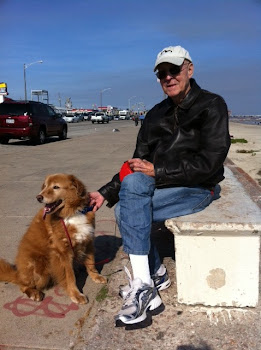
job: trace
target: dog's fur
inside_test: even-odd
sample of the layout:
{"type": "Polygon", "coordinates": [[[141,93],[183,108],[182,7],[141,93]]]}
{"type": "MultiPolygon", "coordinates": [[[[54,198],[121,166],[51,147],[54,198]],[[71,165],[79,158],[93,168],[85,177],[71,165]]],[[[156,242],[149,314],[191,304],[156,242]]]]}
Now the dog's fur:
{"type": "Polygon", "coordinates": [[[85,214],[80,212],[88,206],[89,197],[85,187],[74,175],[60,174],[55,174],[47,176],[42,186],[42,190],[37,197],[38,201],[45,204],[45,208],[40,210],[33,219],[27,231],[20,242],[16,259],[15,267],[0,258],[0,281],[4,281],[14,283],[20,286],[21,291],[34,301],[41,301],[44,297],[43,291],[52,283],[54,282],[62,286],[67,292],[73,302],[81,304],[87,303],[87,297],[79,291],[76,285],[76,281],[73,269],[73,262],[74,258],[85,265],[87,271],[92,280],[98,283],[106,283],[106,279],[98,273],[95,267],[93,238],[94,234],[95,216],[94,212],[89,211],[85,214]],[[72,247],[66,233],[62,220],[65,224],[72,243],[72,247]]]}

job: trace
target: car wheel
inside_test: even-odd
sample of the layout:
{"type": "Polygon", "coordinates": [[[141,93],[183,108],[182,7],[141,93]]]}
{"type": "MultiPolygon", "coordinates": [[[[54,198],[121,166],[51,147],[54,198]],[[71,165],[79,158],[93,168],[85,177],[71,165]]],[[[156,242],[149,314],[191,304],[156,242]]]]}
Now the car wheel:
{"type": "Polygon", "coordinates": [[[44,129],[42,127],[39,131],[37,139],[37,143],[40,144],[44,144],[46,141],[46,133],[44,129]]]}
{"type": "Polygon", "coordinates": [[[109,120],[106,122],[109,123],[109,120]]]}
{"type": "Polygon", "coordinates": [[[63,133],[59,135],[59,139],[62,140],[66,140],[67,138],[67,131],[66,127],[64,127],[62,132],[63,133]]]}
{"type": "Polygon", "coordinates": [[[0,143],[3,144],[8,144],[9,140],[9,138],[7,137],[4,137],[0,138],[0,143]]]}

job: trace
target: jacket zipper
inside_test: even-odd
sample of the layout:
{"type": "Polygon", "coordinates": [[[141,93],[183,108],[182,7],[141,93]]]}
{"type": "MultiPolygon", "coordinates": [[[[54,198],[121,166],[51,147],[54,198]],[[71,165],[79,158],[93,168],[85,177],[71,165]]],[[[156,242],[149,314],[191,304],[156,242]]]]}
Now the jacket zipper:
{"type": "Polygon", "coordinates": [[[174,132],[175,130],[178,126],[179,125],[178,114],[178,106],[176,106],[174,110],[174,132]]]}

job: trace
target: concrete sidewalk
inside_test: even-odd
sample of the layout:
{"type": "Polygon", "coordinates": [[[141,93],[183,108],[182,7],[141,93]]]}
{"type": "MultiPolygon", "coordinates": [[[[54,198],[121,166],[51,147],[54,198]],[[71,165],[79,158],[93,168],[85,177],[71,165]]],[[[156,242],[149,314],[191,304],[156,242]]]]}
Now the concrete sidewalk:
{"type": "MultiPolygon", "coordinates": [[[[89,350],[93,349],[106,350],[162,349],[181,350],[261,350],[260,302],[257,308],[218,308],[198,306],[189,306],[178,304],[175,279],[175,266],[173,244],[173,236],[161,224],[154,228],[155,234],[161,237],[162,254],[172,281],[171,288],[160,293],[166,310],[153,318],[151,326],[143,329],[129,330],[114,327],[114,315],[121,309],[122,300],[118,297],[119,284],[126,284],[126,278],[123,269],[125,265],[129,266],[128,257],[122,252],[120,235],[115,224],[113,209],[109,209],[104,205],[96,214],[96,256],[97,266],[109,279],[107,287],[93,283],[80,267],[77,272],[77,278],[89,300],[87,305],[79,306],[71,302],[61,289],[57,287],[47,291],[45,299],[40,303],[33,302],[21,294],[17,286],[0,283],[0,350],[33,349],[89,350]]],[[[89,191],[95,190],[108,181],[119,169],[122,163],[132,155],[138,129],[131,123],[129,127],[119,128],[120,132],[105,131],[97,126],[97,133],[82,137],[72,138],[62,142],[52,142],[38,147],[11,145],[0,145],[1,158],[0,181],[1,196],[0,205],[0,256],[11,262],[15,259],[18,243],[39,206],[35,199],[45,175],[58,172],[73,173],[87,185],[89,191]]],[[[257,206],[251,200],[250,195],[246,192],[250,205],[257,206]]],[[[234,181],[239,181],[235,174],[234,181]]]]}

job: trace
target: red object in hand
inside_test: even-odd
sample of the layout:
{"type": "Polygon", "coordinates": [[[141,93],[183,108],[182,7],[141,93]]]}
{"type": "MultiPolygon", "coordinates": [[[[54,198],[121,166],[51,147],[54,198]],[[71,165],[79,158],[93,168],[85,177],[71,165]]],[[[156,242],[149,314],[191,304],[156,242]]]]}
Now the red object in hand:
{"type": "Polygon", "coordinates": [[[123,181],[124,177],[132,173],[133,173],[133,172],[130,167],[128,162],[124,162],[124,163],[121,168],[119,173],[120,181],[123,181]]]}

